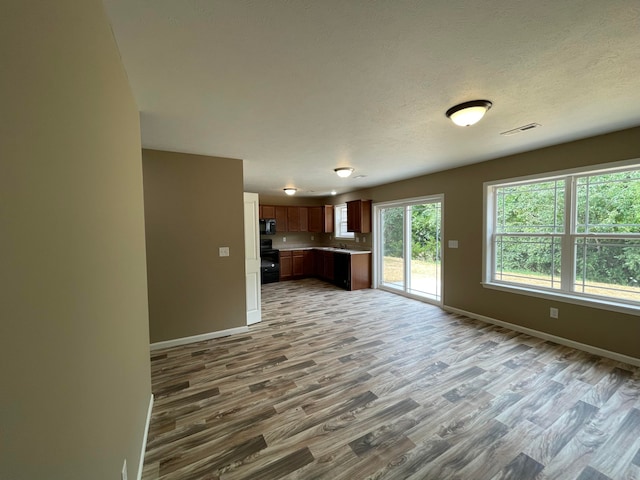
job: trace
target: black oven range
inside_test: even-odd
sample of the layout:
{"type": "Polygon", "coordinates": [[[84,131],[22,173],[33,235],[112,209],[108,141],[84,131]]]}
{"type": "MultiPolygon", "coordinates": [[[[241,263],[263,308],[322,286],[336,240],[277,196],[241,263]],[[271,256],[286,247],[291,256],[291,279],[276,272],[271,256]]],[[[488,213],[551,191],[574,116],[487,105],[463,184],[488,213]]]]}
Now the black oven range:
{"type": "Polygon", "coordinates": [[[280,271],[280,267],[279,250],[272,247],[272,239],[261,239],[260,244],[261,270],[261,280],[262,284],[277,282],[279,281],[280,271]]]}

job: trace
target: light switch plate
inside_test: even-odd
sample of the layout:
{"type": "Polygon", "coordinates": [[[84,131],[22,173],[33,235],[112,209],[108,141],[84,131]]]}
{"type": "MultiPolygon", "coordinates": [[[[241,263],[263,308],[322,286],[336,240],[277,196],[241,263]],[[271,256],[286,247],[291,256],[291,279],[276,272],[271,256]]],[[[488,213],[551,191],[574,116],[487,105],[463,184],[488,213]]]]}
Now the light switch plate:
{"type": "Polygon", "coordinates": [[[219,247],[219,256],[222,257],[227,257],[230,255],[229,248],[230,247],[219,247]]]}

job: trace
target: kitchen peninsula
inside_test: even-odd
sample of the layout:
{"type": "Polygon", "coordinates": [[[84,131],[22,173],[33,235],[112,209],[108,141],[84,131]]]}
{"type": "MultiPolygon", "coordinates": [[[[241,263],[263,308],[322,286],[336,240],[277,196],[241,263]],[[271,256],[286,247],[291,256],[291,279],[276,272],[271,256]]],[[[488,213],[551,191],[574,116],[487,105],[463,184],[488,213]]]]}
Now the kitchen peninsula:
{"type": "Polygon", "coordinates": [[[371,287],[371,252],[367,250],[359,250],[331,247],[305,247],[303,248],[280,249],[280,281],[310,277],[316,277],[332,283],[347,290],[356,290],[371,287]]]}

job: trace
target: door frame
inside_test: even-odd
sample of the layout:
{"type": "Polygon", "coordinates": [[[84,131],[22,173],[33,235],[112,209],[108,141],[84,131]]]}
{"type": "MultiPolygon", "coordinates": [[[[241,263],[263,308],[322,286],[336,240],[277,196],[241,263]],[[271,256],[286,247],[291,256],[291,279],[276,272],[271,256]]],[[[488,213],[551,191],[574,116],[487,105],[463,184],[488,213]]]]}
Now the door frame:
{"type": "Polygon", "coordinates": [[[261,321],[261,286],[260,253],[259,212],[259,196],[255,193],[244,192],[244,226],[245,260],[246,302],[246,321],[247,325],[252,325],[261,321]]]}
{"type": "MultiPolygon", "coordinates": [[[[373,269],[372,287],[383,290],[442,307],[444,304],[444,263],[445,265],[444,230],[445,194],[442,193],[383,202],[378,202],[373,204],[373,256],[373,269]],[[396,207],[404,207],[428,203],[432,203],[440,201],[440,300],[438,301],[424,296],[412,294],[406,291],[406,281],[403,290],[393,289],[384,286],[381,281],[382,262],[380,257],[382,253],[381,211],[385,208],[396,207]]],[[[405,215],[403,219],[403,232],[406,233],[408,227],[405,215]]],[[[405,272],[407,268],[405,264],[405,272]]]]}

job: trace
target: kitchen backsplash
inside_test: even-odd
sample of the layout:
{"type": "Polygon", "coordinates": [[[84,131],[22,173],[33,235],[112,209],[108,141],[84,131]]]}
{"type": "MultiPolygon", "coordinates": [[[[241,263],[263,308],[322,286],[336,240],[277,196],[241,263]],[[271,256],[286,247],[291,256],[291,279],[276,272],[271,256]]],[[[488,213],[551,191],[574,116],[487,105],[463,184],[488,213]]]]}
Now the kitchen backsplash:
{"type": "Polygon", "coordinates": [[[274,235],[262,235],[260,239],[271,239],[273,243],[273,248],[280,249],[285,249],[309,247],[332,246],[346,245],[348,248],[358,250],[371,250],[372,243],[370,233],[364,234],[355,234],[358,240],[352,239],[335,238],[334,234],[330,233],[289,232],[285,233],[277,233],[274,235]]]}

